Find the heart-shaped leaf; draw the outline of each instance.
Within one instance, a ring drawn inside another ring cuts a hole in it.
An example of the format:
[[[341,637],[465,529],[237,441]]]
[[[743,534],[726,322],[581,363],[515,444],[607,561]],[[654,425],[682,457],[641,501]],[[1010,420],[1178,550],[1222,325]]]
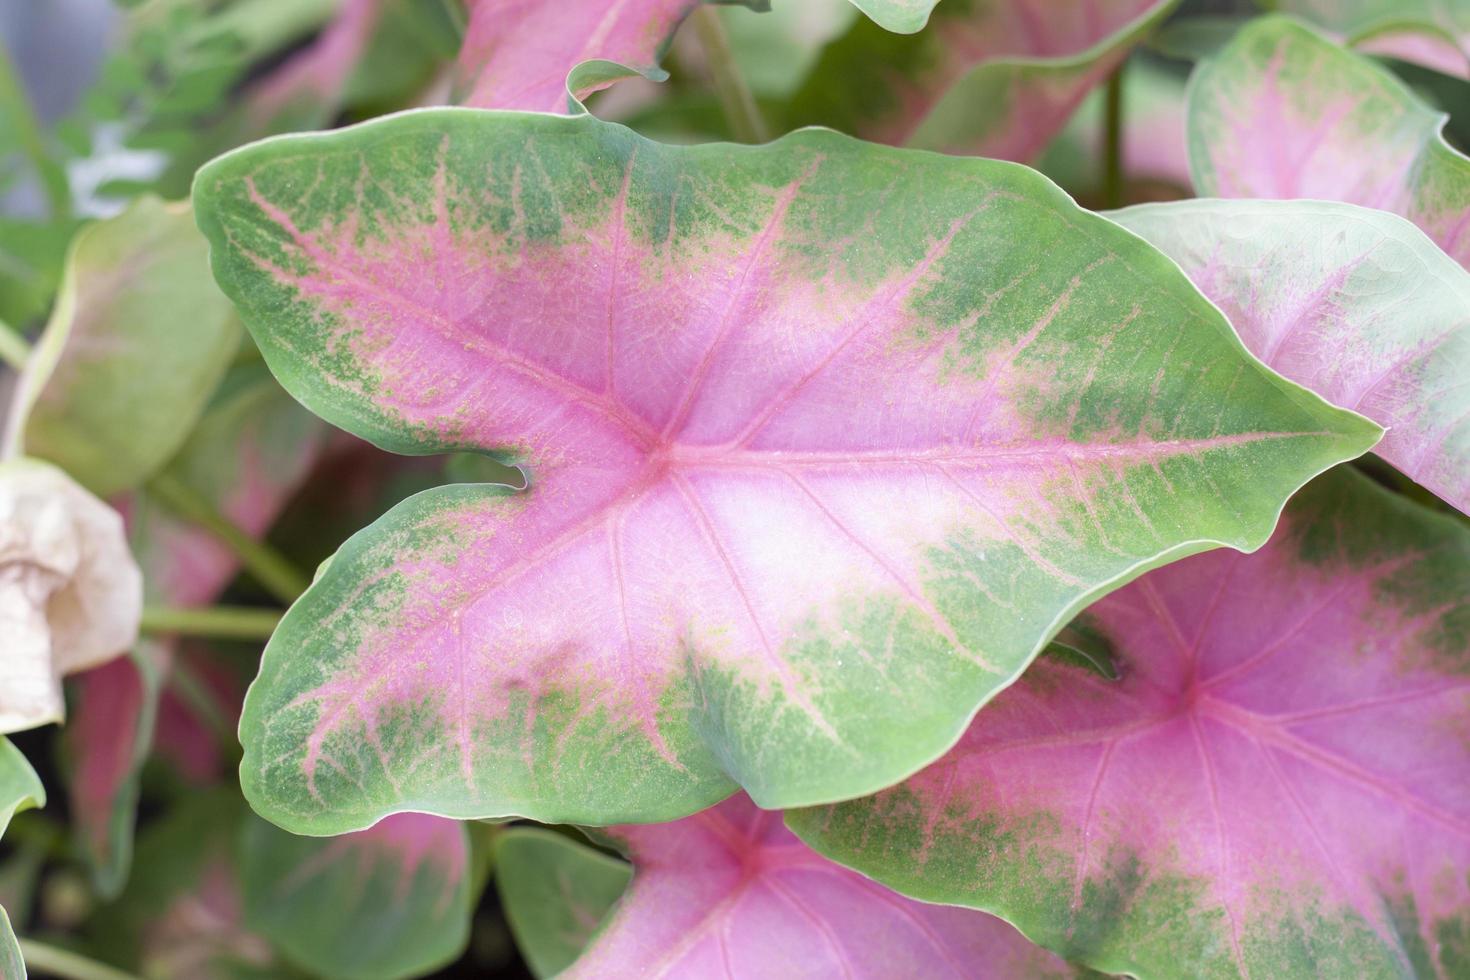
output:
[[[200,173],[195,199],[221,281],[286,387],[322,416],[400,453],[471,449],[512,453],[529,472],[530,490],[459,484],[414,496],[346,544],[274,635],[244,709],[242,787],[260,812],[294,832],[341,833],[403,808],[467,818],[513,814],[588,824],[676,819],[742,787],[771,808],[871,793],[936,758],[1080,607],[1153,565],[1221,543],[1253,548],[1266,538],[1283,499],[1315,472],[1374,443],[1378,429],[1262,369],[1172,262],[1136,237],[1082,210],[1037,174],[1017,166],[869,146],[828,131],[803,131],[764,147],[669,147],[592,118],[438,109],[327,134],[277,139],[222,157]]]
[[[288,958],[320,975],[355,980],[383,980],[422,975],[456,958],[468,942],[473,899],[467,874],[469,841],[463,825],[436,817],[409,813],[393,815],[369,830],[336,838],[297,837],[253,818],[246,829],[240,866],[246,920],[251,929],[270,939]]]
[[[1399,79],[1367,58],[1345,50],[1288,17],[1271,16],[1248,23],[1217,56],[1200,64],[1191,83],[1188,108],[1190,162],[1196,188],[1202,196],[1269,198],[1311,198],[1341,201],[1391,211],[1409,219],[1463,266],[1470,259],[1470,159],[1450,146],[1441,134],[1446,116],[1422,104]]]
[[[207,245],[194,227],[190,208],[143,196],[120,216],[89,226],[74,239],[58,298],[45,333],[22,375],[7,424],[9,446],[56,463],[94,493],[104,497],[135,488],[172,457],[192,429],[239,344],[239,325],[226,300],[207,278]]]
[[[936,8],[928,30],[909,36],[891,35],[868,21],[858,21],[847,35],[830,45],[791,107],[791,123],[830,125],[869,139],[945,151],[1022,160],[1034,158],[1067,121],[1088,91],[1120,64],[1130,50],[1176,6],[1177,0],[1054,0],[1043,12],[1029,3],[950,2]]]
[[[817,855],[785,828],[779,813],[759,810],[745,796],[737,796],[711,809],[669,825],[617,827],[607,835],[626,851],[635,868],[631,884],[586,951],[563,976],[570,978],[624,977],[751,978],[786,976],[872,978],[911,977],[1000,978],[1059,978],[1077,975],[1066,962],[1028,942],[1005,921],[973,911],[915,902]]]
[[[1179,263],[1195,284],[1224,311],[1248,347],[1270,366],[1342,406],[1359,411],[1389,430],[1376,451],[1406,474],[1466,512],[1470,512],[1470,382],[1470,275],[1408,222],[1387,213],[1343,204],[1291,201],[1190,201],[1135,207],[1109,216],[1147,239]]]
[[[1299,16],[1330,31],[1334,36],[1362,50],[1418,63],[1461,78],[1470,76],[1470,55],[1466,52],[1470,38],[1470,6],[1458,1],[1430,0],[1274,0],[1272,7]]]
[[[466,91],[460,102],[466,106],[567,112],[570,97],[579,100],[627,75],[637,73],[658,81],[667,77],[657,60],[680,23],[698,6],[701,0],[628,0],[610,5],[606,0],[517,0],[509,4],[495,0],[473,0],[459,64],[460,86]],[[572,78],[573,69],[588,62],[602,63]],[[761,9],[765,0],[730,0]],[[903,0],[877,0],[877,4],[908,4]]]
[[[570,966],[584,950],[597,928],[627,887],[632,872],[629,865],[559,833],[539,828],[517,827],[504,831],[495,841],[495,881],[505,915],[522,956],[538,978],[555,976]]]
[[[74,690],[76,717],[66,734],[72,821],[99,894],[110,897],[121,888],[129,870],[137,796],[137,779],[152,743],[164,680],[171,672],[173,640],[143,642],[130,656],[77,676]],[[303,478],[321,448],[324,426],[287,396],[258,362],[230,372],[216,399],[164,473],[204,499],[248,534],[262,535]],[[214,602],[239,567],[235,555],[209,532],[180,520],[141,489],[128,500],[129,535],[143,572],[146,595],[154,602],[187,608]]]
[[[994,911],[1044,946],[1103,970],[1143,977],[1239,975],[1267,977],[1462,976],[1470,949],[1470,749],[1465,722],[1470,706],[1470,528],[1382,490],[1351,469],[1341,467],[1294,497],[1272,542],[1255,555],[1205,554],[1153,572],[1088,609],[1088,625],[1110,638],[1123,673],[1116,683],[1048,657],[981,714],[956,751],[906,783],[870,799],[789,815],[796,832],[824,853],[914,897]]]

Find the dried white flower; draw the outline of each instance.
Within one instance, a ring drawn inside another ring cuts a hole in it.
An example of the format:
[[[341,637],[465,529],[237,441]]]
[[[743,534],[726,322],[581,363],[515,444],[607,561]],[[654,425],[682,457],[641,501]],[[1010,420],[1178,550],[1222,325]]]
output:
[[[142,575],[130,552],[120,515],[51,465],[22,458],[0,464],[0,733],[31,728],[64,718],[61,676],[103,663],[131,648],[137,637],[142,603]]]

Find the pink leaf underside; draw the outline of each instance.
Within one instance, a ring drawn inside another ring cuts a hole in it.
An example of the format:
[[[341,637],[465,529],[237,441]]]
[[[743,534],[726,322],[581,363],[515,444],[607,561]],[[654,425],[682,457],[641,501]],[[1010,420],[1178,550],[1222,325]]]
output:
[[[877,118],[856,135],[895,145],[906,144],[937,102],[964,76],[982,64],[1019,59],[1066,59],[1083,54],[1159,5],[1156,0],[1012,0],[975,3],[973,12],[947,15],[943,5],[937,7],[928,30],[934,37],[928,49],[936,56],[909,78],[895,73],[887,80],[900,107]],[[1091,89],[1109,75],[1127,53],[1122,51],[1099,59],[1084,72],[1050,77],[1035,76],[1008,87],[1009,116],[1017,125],[986,133],[980,144],[948,149],[1012,160],[1028,160],[1035,156],[1068,118]]]
[[[659,50],[699,0],[474,0],[458,66],[466,94],[461,103],[470,107],[516,109],[565,113],[567,109],[567,76],[573,67],[588,60],[607,60],[645,71],[656,68]],[[580,98],[590,94],[591,89],[574,93]]]
[[[147,923],[141,937],[142,959],[148,975],[174,978],[218,976],[221,961],[237,966],[249,964],[264,970],[270,968],[274,957],[270,946],[264,939],[245,930],[242,898],[236,873],[227,853],[214,853],[205,861],[196,878],[196,886],[178,893],[155,919]]]
[[[145,688],[139,669],[130,657],[120,657],[71,679],[74,707],[66,733],[69,746],[74,747],[73,771],[69,779],[70,803],[74,819],[78,822],[94,861],[105,866],[114,859],[111,833],[114,801],[136,766],[138,728],[144,708]]]
[[[1299,26],[1280,33],[1273,55],[1259,68],[1245,64],[1231,67],[1249,80],[1216,94],[1196,90],[1192,102],[1211,94],[1211,110],[1218,115],[1207,132],[1191,136],[1192,152],[1208,159],[1209,175],[1195,184],[1201,196],[1340,201],[1393,212],[1409,219],[1458,262],[1470,268],[1470,160],[1442,143],[1434,113],[1407,93],[1405,87],[1385,70],[1350,66],[1343,51]]]
[[[419,813],[398,813],[386,817],[369,829],[331,838],[314,855],[299,864],[274,887],[282,895],[296,890],[306,881],[339,868],[343,863],[354,868],[364,889],[381,864],[389,861],[396,869],[397,896],[385,896],[406,901],[421,869],[427,868],[443,886],[433,911],[437,917],[447,912],[468,869],[468,856],[464,837],[456,821]]]
[[[1394,32],[1390,31],[1367,38],[1357,43],[1356,48],[1367,53],[1399,59],[1428,67],[1445,74],[1464,79],[1470,77],[1470,36],[1461,37],[1458,44],[1438,34],[1414,31]]]
[[[1416,924],[1434,950],[1470,905],[1470,686],[1465,679],[1464,539],[1436,557],[1441,541],[1425,535],[1426,549],[1304,560],[1325,528],[1289,511],[1273,541],[1253,556],[1219,551],[1182,560],[1145,576],[1093,605],[1087,614],[1125,656],[1120,683],[1044,659],[982,712],[954,751],[903,786],[897,812],[924,814],[930,842],[974,821],[1020,820],[1034,846],[1076,856],[1074,910],[1091,875],[1107,881],[1134,855],[1142,861],[1144,881],[1177,875],[1203,884],[1199,921],[1223,907],[1237,946],[1264,941],[1277,926],[1356,912],[1395,949],[1420,944]],[[1320,521],[1362,524],[1364,511],[1329,512]],[[1417,908],[1418,923],[1389,922],[1389,908]],[[1065,910],[1044,913],[1065,922]]]
[[[257,125],[265,125],[301,100],[309,100],[329,108],[337,105],[343,89],[369,42],[382,12],[385,0],[344,0],[342,7],[334,19],[306,49],[297,53],[254,86],[249,97],[249,109]]]
[[[718,978],[979,978],[1041,978],[1074,976],[1068,963],[1028,942],[1009,924],[985,913],[911,901],[814,853],[785,828],[779,812],[762,811],[741,793],[714,808],[671,824],[616,827],[608,832],[625,846],[636,870],[632,882],[591,945],[563,977]]]

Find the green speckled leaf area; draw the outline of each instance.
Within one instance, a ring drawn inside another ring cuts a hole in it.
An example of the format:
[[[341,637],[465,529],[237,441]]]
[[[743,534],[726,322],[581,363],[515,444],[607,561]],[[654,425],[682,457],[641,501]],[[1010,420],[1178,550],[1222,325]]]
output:
[[[788,823],[818,851],[915,898],[988,910],[1011,921],[1035,942],[1098,969],[1141,977],[1463,977],[1470,964],[1470,707],[1470,527],[1394,495],[1345,466],[1317,479],[1292,500],[1272,541],[1252,556],[1219,552],[1190,558],[1150,573],[1092,606],[1083,618],[1090,631],[1107,639],[1122,673],[1117,682],[1046,657],[982,713],[955,751],[914,778],[869,799],[788,814]]]
[[[7,422],[7,443],[59,466],[94,493],[105,497],[137,487],[175,454],[202,412],[240,342],[240,327],[226,299],[208,277],[207,244],[195,228],[189,206],[142,196],[123,213],[85,228],[73,240],[58,298],[45,331],[19,382],[20,389]]]
[[[664,147],[597,119],[467,110],[409,112],[329,135],[273,139],[225,156],[200,172],[194,196],[218,277],[283,385],[323,418],[399,453],[481,450],[520,462],[530,489],[458,484],[414,496],[347,542],[274,634],[242,714],[242,788],[259,812],[293,832],[341,833],[405,808],[455,817],[522,816],[587,824],[675,819],[743,787],[765,808],[823,803],[879,790],[938,757],[1077,610],[1150,567],[1219,544],[1251,549],[1264,541],[1289,493],[1322,469],[1371,447],[1381,431],[1262,368],[1172,262],[1140,239],[1077,207],[1043,177],[1016,165],[878,147],[815,129],[760,147]]]
[[[633,872],[628,864],[555,831],[518,826],[504,832],[495,842],[495,881],[505,913],[520,952],[537,978],[556,976],[574,962],[625,889]]]

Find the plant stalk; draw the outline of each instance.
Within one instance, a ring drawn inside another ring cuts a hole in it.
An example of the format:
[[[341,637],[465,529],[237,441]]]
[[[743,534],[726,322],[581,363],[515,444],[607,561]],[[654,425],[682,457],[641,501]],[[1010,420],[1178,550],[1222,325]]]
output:
[[[309,584],[309,579],[287,559],[269,545],[252,537],[215,509],[211,503],[181,481],[167,473],[158,473],[148,483],[146,488],[179,517],[184,518],[210,532],[236,555],[246,570],[277,599],[289,605],[303,593]]]
[[[1125,61],[1110,76],[1105,86],[1104,151],[1104,168],[1102,201],[1104,208],[1115,209],[1123,206],[1125,199],[1123,133],[1123,78],[1126,67]]]
[[[65,980],[139,980],[135,976],[67,950],[21,937],[18,941],[28,971],[36,975],[47,975]]]
[[[175,657],[170,669],[169,684],[177,696],[188,705],[214,736],[224,757],[237,766],[241,759],[242,749],[237,736],[236,728],[204,681],[183,658]]]
[[[268,640],[283,615],[278,610],[230,606],[217,606],[194,609],[156,606],[145,606],[142,612],[141,631],[154,634],[181,634],[219,639]]]
[[[17,371],[23,371],[31,352],[30,345],[18,331],[5,321],[0,320],[0,360],[12,367]]]
[[[711,5],[702,3],[696,7],[690,18],[697,38],[703,49],[713,85],[727,121],[736,140],[745,143],[763,143],[769,139],[769,131],[752,94],[735,61],[718,11]]]

